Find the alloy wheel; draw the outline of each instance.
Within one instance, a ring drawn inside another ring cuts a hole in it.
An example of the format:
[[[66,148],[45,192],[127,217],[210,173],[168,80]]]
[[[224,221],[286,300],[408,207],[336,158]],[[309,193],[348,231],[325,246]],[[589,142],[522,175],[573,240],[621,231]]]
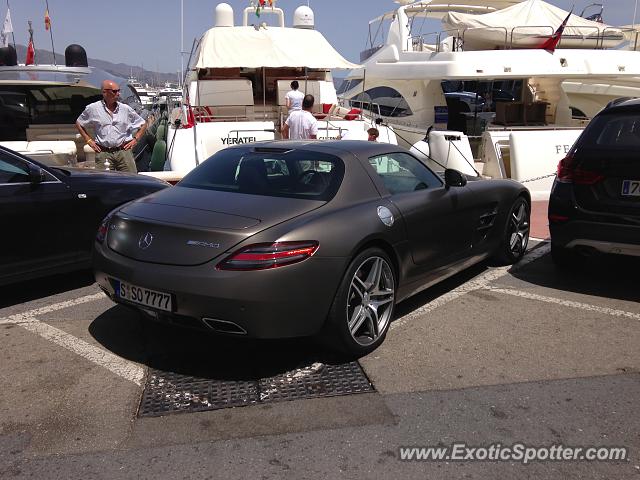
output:
[[[512,211],[509,221],[509,249],[516,258],[522,255],[526,250],[528,243],[530,224],[529,216],[526,202],[522,201]]]
[[[393,273],[388,261],[375,255],[364,260],[357,269],[351,281],[348,294],[346,310],[348,329],[353,339],[361,346],[367,346],[373,343],[386,332],[392,314],[395,295],[395,286]]]

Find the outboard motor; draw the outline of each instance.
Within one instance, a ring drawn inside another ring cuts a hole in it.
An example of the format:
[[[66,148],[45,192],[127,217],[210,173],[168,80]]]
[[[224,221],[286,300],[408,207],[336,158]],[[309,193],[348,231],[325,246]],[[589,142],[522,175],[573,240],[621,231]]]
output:
[[[65,50],[65,65],[68,67],[88,67],[88,63],[87,56],[85,49],[81,46],[77,44],[70,44]]]
[[[10,46],[0,48],[0,66],[17,66],[17,53],[15,49],[12,45],[8,45]]]

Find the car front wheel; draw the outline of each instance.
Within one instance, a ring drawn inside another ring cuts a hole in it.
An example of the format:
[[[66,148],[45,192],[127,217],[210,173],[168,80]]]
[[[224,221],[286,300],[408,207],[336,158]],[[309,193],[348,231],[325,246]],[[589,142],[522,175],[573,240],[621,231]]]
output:
[[[530,203],[523,197],[518,197],[511,207],[507,220],[501,243],[494,256],[500,263],[507,264],[515,264],[525,255],[528,244],[530,228]]]
[[[383,342],[389,328],[394,309],[397,283],[391,262],[387,254],[379,248],[370,248],[358,254],[351,262],[341,283],[331,308],[327,324],[330,344],[342,352],[352,355],[360,356],[371,352]]]

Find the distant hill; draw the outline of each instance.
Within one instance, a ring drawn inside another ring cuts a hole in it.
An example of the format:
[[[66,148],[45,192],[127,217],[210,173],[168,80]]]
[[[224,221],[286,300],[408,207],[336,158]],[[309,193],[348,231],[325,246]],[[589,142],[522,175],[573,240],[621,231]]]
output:
[[[162,85],[166,82],[177,82],[177,78],[175,73],[165,73],[143,70],[137,66],[133,66],[122,63],[117,64],[89,57],[88,62],[89,66],[103,70],[113,75],[127,79],[132,73],[136,78],[143,83]],[[35,49],[36,61],[39,64],[53,64],[53,52],[42,49]],[[24,63],[26,56],[27,46],[16,44],[18,63]],[[60,65],[64,65],[64,49],[61,53],[55,52],[56,64]]]

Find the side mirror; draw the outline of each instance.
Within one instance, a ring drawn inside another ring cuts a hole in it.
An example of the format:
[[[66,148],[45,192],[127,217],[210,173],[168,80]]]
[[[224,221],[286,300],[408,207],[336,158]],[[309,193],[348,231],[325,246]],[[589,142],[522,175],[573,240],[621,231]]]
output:
[[[37,166],[33,165],[29,165],[29,181],[33,184],[37,184],[42,183],[45,179],[45,175],[44,170]]]
[[[465,176],[460,172],[456,170],[452,169],[445,169],[445,183],[446,187],[462,187],[467,184],[467,180]]]

